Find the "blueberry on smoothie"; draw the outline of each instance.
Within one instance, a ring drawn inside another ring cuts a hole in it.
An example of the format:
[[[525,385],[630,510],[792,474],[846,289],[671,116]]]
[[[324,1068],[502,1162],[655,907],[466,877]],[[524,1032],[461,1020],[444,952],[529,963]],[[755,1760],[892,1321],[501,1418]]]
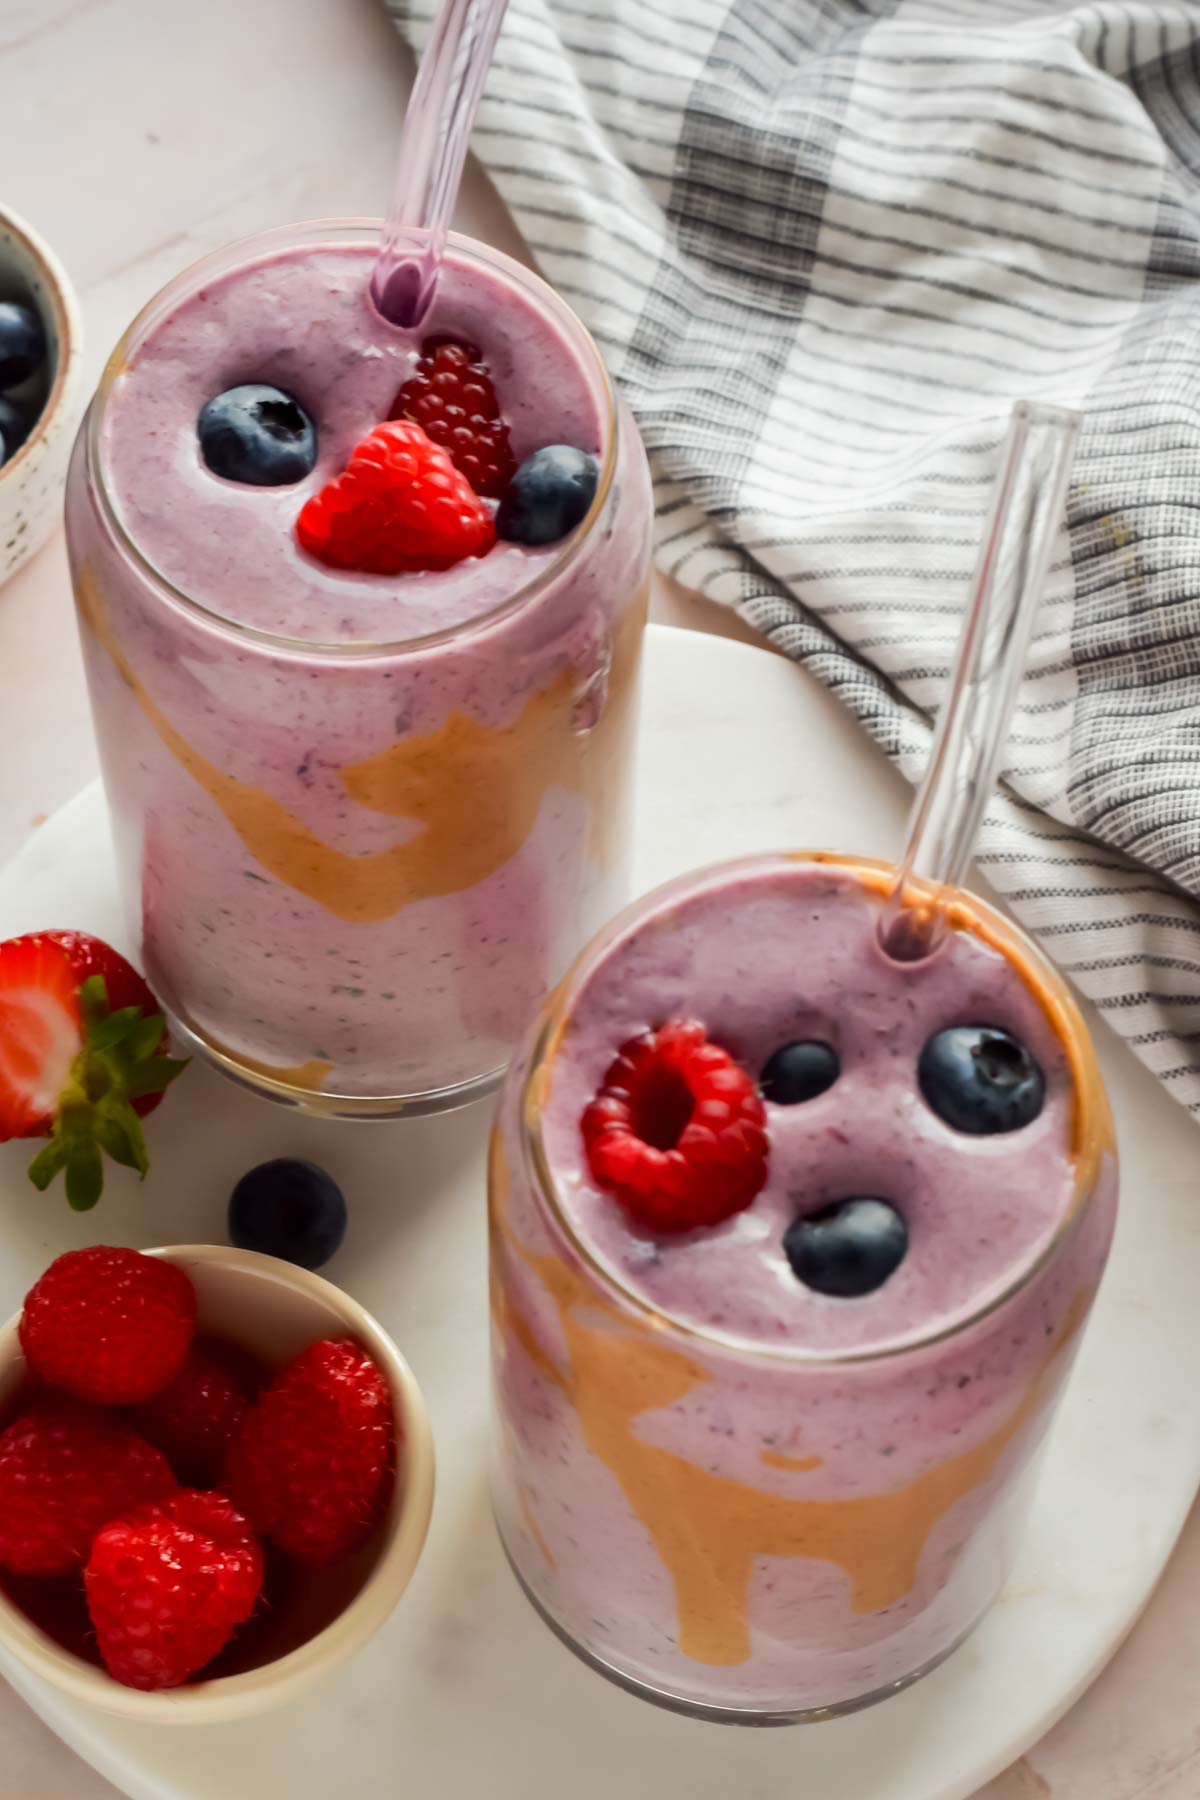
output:
[[[784,1249],[794,1274],[801,1282],[818,1293],[837,1298],[860,1298],[880,1288],[900,1265],[908,1249],[908,1231],[903,1217],[890,1202],[874,1197],[852,1197],[834,1203],[819,1212],[795,1219],[784,1234]]]
[[[819,1040],[797,1040],[781,1046],[771,1054],[761,1072],[760,1088],[763,1098],[778,1105],[794,1105],[813,1099],[828,1090],[837,1079],[840,1072],[839,1058],[831,1045]]]
[[[500,538],[530,545],[544,545],[563,537],[584,519],[592,503],[598,483],[599,467],[596,457],[568,445],[553,445],[537,450],[521,464],[503,492],[496,517],[497,532]]]
[[[238,1181],[230,1198],[228,1219],[230,1240],[235,1246],[284,1259],[311,1270],[319,1268],[331,1258],[342,1243],[347,1221],[347,1207],[339,1186],[322,1168],[304,1160],[280,1158],[256,1166]]]
[[[0,390],[11,388],[35,373],[45,360],[47,349],[45,333],[41,320],[33,309],[17,302],[0,302]]]
[[[210,471],[224,479],[256,486],[282,486],[296,483],[312,472],[317,456],[317,432],[311,419],[294,398],[278,388],[263,384],[243,384],[222,392],[205,403],[198,416],[197,429],[202,456]]]
[[[999,1028],[987,1026],[956,1026],[937,1032],[926,1041],[917,1066],[920,1089],[931,1109],[955,1130],[974,1135],[989,1135],[1019,1130],[1037,1118],[1044,1104],[1045,1080],[1041,1068],[1029,1051],[1015,1036]]]

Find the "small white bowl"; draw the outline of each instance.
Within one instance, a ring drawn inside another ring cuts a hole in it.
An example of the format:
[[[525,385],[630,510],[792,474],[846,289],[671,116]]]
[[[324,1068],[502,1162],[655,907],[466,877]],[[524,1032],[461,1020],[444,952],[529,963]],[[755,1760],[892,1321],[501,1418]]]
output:
[[[283,1261],[227,1246],[198,1245],[149,1250],[186,1271],[196,1286],[200,1327],[245,1346],[270,1366],[280,1365],[321,1337],[351,1335],[366,1347],[390,1383],[398,1430],[399,1457],[390,1511],[375,1535],[358,1555],[326,1572],[305,1573],[298,1591],[270,1618],[281,1652],[240,1671],[169,1690],[148,1693],[118,1684],[102,1669],[63,1649],[0,1591],[0,1646],[34,1673],[72,1697],[119,1716],[148,1723],[211,1724],[258,1714],[310,1688],[382,1626],[399,1601],[420,1558],[431,1514],[434,1480],[434,1450],[424,1402],[411,1370],[389,1336],[369,1313],[326,1279]],[[19,1313],[0,1330],[0,1405],[15,1392],[27,1374],[18,1339]]]
[[[25,443],[0,468],[0,588],[47,539],[60,519],[68,461],[86,400],[82,354],[82,329],[78,302],[69,278],[49,246],[17,215],[0,206],[0,301],[18,300],[35,308],[43,321],[49,349],[50,373],[48,392],[38,376],[14,391],[14,399],[31,399],[44,392],[40,413]]]

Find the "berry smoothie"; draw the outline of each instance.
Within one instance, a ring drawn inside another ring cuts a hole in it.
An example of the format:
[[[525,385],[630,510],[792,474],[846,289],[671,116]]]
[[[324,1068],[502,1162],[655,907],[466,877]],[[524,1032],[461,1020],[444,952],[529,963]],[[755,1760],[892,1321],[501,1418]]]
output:
[[[808,855],[737,863],[677,882],[630,910],[583,955],[510,1073],[494,1145],[492,1180],[496,1515],[507,1550],[526,1591],[556,1630],[596,1666],[655,1700],[748,1723],[838,1711],[885,1695],[934,1666],[976,1623],[1005,1578],[1033,1466],[1104,1266],[1116,1211],[1116,1163],[1108,1108],[1087,1031],[1062,981],[1017,930],[972,895],[955,902],[947,941],[924,963],[893,963],[875,933],[892,874],[888,865]]]
[[[277,1097],[348,1113],[452,1104],[496,1080],[528,1015],[625,889],[637,669],[646,598],[651,504],[644,452],[584,330],[547,286],[494,250],[452,238],[434,310],[415,334],[384,322],[367,294],[378,228],[354,222],[290,228],[211,256],[168,286],[135,322],[111,361],[78,444],[68,496],[68,539],[124,901],[150,980],[184,1033],[229,1072]]]

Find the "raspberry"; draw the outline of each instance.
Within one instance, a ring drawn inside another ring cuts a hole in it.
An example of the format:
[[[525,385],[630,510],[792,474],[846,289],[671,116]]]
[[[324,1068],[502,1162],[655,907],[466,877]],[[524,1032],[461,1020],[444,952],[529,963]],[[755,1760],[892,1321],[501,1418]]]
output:
[[[229,1446],[249,1406],[249,1384],[236,1351],[216,1341],[199,1340],[194,1344],[177,1376],[159,1393],[137,1409],[133,1422],[149,1441],[163,1451],[179,1478],[204,1486],[217,1480]]]
[[[431,442],[419,424],[400,421],[379,425],[356,445],[344,472],[307,501],[297,519],[296,534],[302,547],[328,566],[385,575],[428,569],[447,569],[465,557],[485,555],[495,541],[494,519],[443,449]]]
[[[48,1384],[97,1403],[115,1405],[134,1404],[150,1397],[173,1379],[182,1365],[195,1332],[196,1296],[188,1276],[169,1263],[128,1248],[97,1246],[66,1253],[53,1262],[26,1296],[19,1340],[32,1373]]]
[[[712,1225],[748,1206],[766,1181],[768,1151],[764,1108],[752,1080],[722,1048],[708,1041],[702,1024],[678,1020],[624,1043],[580,1122],[593,1178],[641,1223],[657,1230],[682,1230]]]
[[[262,1551],[248,1523],[223,1495],[182,1489],[163,1502],[146,1506],[108,1523],[95,1538],[84,1574],[87,1601],[101,1655],[110,1675],[125,1685],[150,1691],[178,1686],[211,1662],[254,1609],[262,1584]]]
[[[20,1574],[52,1575],[68,1573],[85,1559],[97,1530],[118,1513],[170,1494],[176,1483],[165,1458],[124,1423],[93,1408],[68,1400],[46,1399],[21,1414],[0,1437],[0,1564]]]
[[[392,407],[391,418],[408,418],[418,423],[433,442],[445,448],[454,463],[478,495],[499,497],[517,468],[509,441],[509,426],[503,421],[489,372],[474,345],[444,336],[431,336],[424,341],[416,373],[400,388]]]
[[[309,1562],[327,1562],[348,1554],[366,1538],[382,1516],[395,1457],[391,1399],[385,1379],[367,1353],[351,1339],[319,1341],[288,1364],[247,1415],[230,1453],[226,1487],[260,1532],[286,1553]]]

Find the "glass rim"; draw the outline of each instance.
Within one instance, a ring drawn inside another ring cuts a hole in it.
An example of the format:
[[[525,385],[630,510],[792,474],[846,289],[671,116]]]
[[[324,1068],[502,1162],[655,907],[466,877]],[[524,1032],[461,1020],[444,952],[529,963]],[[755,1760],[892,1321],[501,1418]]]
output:
[[[665,1328],[702,1348],[774,1364],[813,1368],[880,1363],[923,1352],[975,1328],[1032,1285],[1070,1242],[1091,1208],[1101,1182],[1102,1154],[1086,1184],[1077,1177],[1073,1199],[1036,1255],[1021,1264],[1009,1280],[974,1306],[933,1329],[912,1331],[861,1347],[821,1350],[766,1342],[696,1324],[656,1304],[628,1284],[584,1240],[564,1206],[546,1152],[540,1121],[550,1068],[566,1026],[570,1006],[601,955],[650,912],[673,897],[683,899],[729,877],[781,869],[799,863],[894,877],[898,866],[888,860],[810,850],[757,853],[711,863],[662,883],[624,908],[583,949],[543,1007],[534,1030],[532,1053],[518,1095],[519,1137],[523,1161],[551,1223],[605,1294],[661,1332]],[[1020,927],[975,892],[959,889],[983,921],[1025,954],[1043,979],[1056,1011],[1047,1021],[1058,1036],[1071,1032],[1071,1043],[1064,1042],[1076,1092],[1076,1167],[1086,1155],[1088,1125],[1115,1163],[1115,1143],[1106,1093],[1089,1030],[1063,976]],[[1089,1121],[1087,1110],[1096,1101],[1098,1118]]]
[[[83,425],[87,477],[105,533],[159,600],[224,636],[283,655],[330,660],[361,660],[424,651],[481,634],[515,614],[563,575],[590,541],[613,487],[618,456],[619,414],[614,388],[592,335],[567,302],[540,276],[502,251],[456,231],[448,233],[448,245],[467,260],[495,270],[552,315],[575,342],[600,399],[604,449],[599,480],[589,511],[549,562],[488,611],[439,630],[397,639],[325,640],[293,636],[242,623],[200,601],[167,578],[144,553],[120,516],[108,479],[102,434],[108,399],[134,348],[166,307],[238,260],[239,254],[295,246],[306,242],[371,241],[382,235],[383,221],[370,215],[297,221],[234,239],[187,265],[154,293],[133,318],[106,361]]]

